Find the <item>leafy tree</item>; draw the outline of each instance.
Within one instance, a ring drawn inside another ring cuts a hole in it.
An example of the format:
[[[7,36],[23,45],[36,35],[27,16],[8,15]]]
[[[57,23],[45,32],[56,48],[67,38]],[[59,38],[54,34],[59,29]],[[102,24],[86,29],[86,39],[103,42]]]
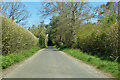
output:
[[[38,26],[32,25],[32,27],[27,29],[32,32],[39,40],[39,44],[42,48],[43,47],[47,46],[47,39],[45,26],[46,26],[42,21]]]
[[[93,14],[89,15],[91,14],[88,14],[90,10],[89,9],[88,3],[82,2],[59,2],[55,3],[51,2],[52,3],[43,3],[43,9],[42,9],[39,11],[43,13],[43,15],[41,15],[46,17],[52,15],[52,17],[50,25],[51,27],[50,32],[49,36],[50,35],[52,40],[54,41],[52,42],[59,45],[63,44],[69,47],[71,47],[74,42],[75,29],[82,23],[82,21],[88,20],[94,16]],[[58,15],[56,16],[53,15]]]

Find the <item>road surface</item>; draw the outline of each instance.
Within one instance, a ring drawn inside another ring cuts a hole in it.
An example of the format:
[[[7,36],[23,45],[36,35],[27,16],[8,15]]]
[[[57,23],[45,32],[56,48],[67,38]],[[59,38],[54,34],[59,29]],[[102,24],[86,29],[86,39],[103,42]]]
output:
[[[105,75],[99,72],[92,68],[88,65],[70,56],[69,56],[66,54],[52,47],[48,47],[44,49],[37,52],[36,54],[29,58],[21,64],[16,68],[4,76],[4,78],[108,78]]]

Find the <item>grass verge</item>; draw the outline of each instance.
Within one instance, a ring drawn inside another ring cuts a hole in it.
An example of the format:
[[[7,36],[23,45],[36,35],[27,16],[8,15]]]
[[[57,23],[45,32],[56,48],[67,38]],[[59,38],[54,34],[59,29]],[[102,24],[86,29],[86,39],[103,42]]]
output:
[[[114,77],[118,78],[119,77],[118,74],[118,62],[114,62],[105,60],[101,60],[99,57],[93,56],[87,53],[84,53],[79,50],[73,49],[69,49],[65,48],[67,49],[60,49],[63,51],[72,56],[85,62],[92,65],[96,66],[98,69],[103,70],[106,72],[107,72],[111,73]]]
[[[2,69],[4,69],[12,65],[13,64],[14,64],[21,61],[21,60],[25,60],[24,59],[31,56],[41,48],[39,47],[34,47],[28,50],[24,50],[20,52],[12,54],[10,54],[6,56],[1,56],[0,58],[2,58],[2,64],[1,62],[2,66]]]

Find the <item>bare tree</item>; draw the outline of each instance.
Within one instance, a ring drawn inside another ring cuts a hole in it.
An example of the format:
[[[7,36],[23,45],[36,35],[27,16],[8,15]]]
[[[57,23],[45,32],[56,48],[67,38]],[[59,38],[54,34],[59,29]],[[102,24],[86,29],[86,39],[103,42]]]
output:
[[[13,21],[17,23],[19,23],[27,19],[29,15],[30,15],[28,11],[25,7],[21,2],[3,2],[1,5],[1,13],[5,16],[9,18]]]
[[[99,7],[97,8],[100,10],[96,13],[98,13],[98,17],[97,15],[99,23],[103,23],[106,18],[106,21],[109,17],[110,19],[110,16],[114,16],[112,17],[114,18],[118,18],[118,3],[116,2],[107,2],[107,4],[103,4]],[[118,19],[116,19],[116,20],[117,20]]]

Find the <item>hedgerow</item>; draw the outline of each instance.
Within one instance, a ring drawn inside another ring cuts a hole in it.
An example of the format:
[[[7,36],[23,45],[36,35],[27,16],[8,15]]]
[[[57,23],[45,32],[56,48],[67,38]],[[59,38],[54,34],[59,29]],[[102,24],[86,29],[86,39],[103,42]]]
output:
[[[80,26],[77,32],[77,35],[75,37],[76,41],[76,45],[74,45],[78,47],[76,48],[80,48],[82,51],[86,52],[89,52],[94,55],[98,55],[99,56],[104,58],[102,59],[106,59],[113,60],[117,61],[120,56],[119,57],[118,48],[118,24],[116,23],[108,27],[104,26],[106,27],[90,24],[86,24],[82,26]],[[84,34],[83,32],[84,30]]]
[[[2,17],[2,54],[5,55],[9,54],[10,53],[14,53],[25,49],[29,49],[33,47],[34,46],[38,45],[38,39],[29,31],[19,25],[4,17]]]

